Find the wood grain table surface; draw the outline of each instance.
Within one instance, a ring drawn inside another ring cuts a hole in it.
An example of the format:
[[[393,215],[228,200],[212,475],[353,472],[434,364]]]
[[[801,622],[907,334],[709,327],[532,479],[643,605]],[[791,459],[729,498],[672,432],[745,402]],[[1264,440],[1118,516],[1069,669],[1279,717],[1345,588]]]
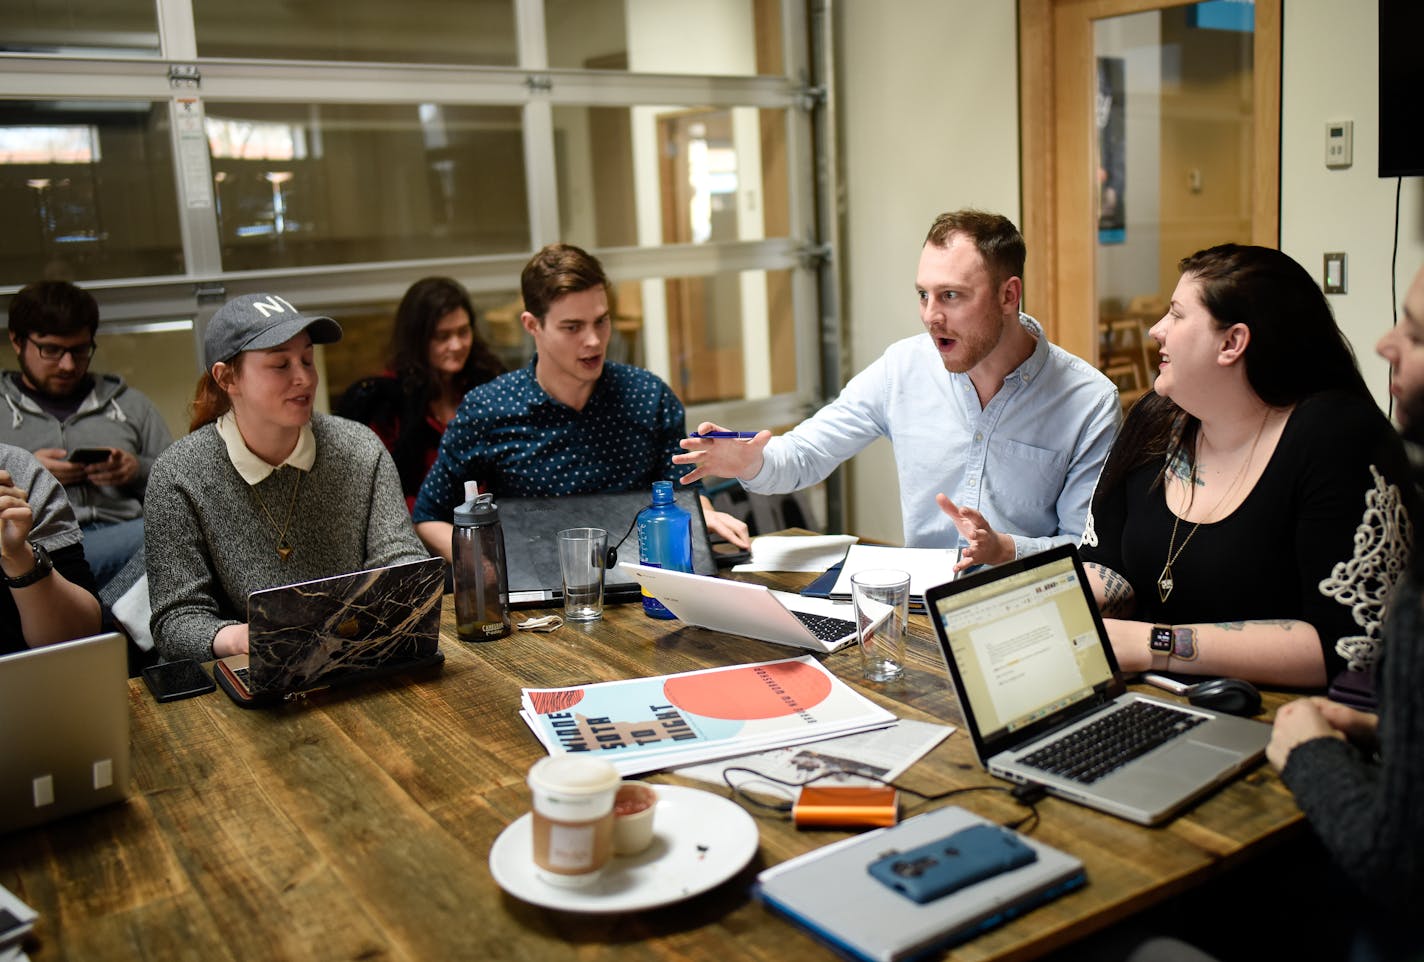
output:
[[[492,879],[487,860],[496,835],[529,808],[525,774],[543,750],[517,714],[521,688],[563,686],[795,656],[796,650],[646,618],[637,604],[610,607],[600,622],[469,646],[455,639],[448,596],[441,639],[447,661],[442,671],[321,692],[274,710],[243,710],[219,692],[180,702],[156,704],[140,680],[132,680],[132,793],[128,802],[0,838],[0,882],[42,913],[27,950],[34,961],[107,959],[616,959],[626,962],[828,959],[830,951],[750,897],[757,871],[844,836],[840,831],[799,831],[777,814],[756,812],[761,848],[748,867],[710,892],[679,903],[627,915],[583,916],[539,908],[504,893]],[[948,953],[953,960],[1034,958],[1191,887],[1301,829],[1301,814],[1273,771],[1262,765],[1164,827],[1148,829],[1056,799],[1043,800],[1034,837],[1081,857],[1089,874],[1087,886]],[[828,668],[898,716],[959,725],[960,716],[929,624],[913,617],[906,677],[886,686],[859,682],[859,656],[853,647],[824,658]],[[967,735],[960,729],[906,773],[901,782],[929,794],[961,786],[1003,784],[980,770]],[[983,791],[950,800],[1001,823],[1019,819],[1025,811],[1005,794]],[[664,773],[650,781],[726,791]],[[758,575],[790,588],[811,576]],[[1268,709],[1285,699],[1268,693]]]

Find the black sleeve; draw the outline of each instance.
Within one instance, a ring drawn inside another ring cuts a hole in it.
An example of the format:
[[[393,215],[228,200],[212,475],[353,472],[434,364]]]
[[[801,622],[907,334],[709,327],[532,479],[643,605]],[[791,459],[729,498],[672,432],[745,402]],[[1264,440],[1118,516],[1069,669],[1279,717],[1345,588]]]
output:
[[[1385,633],[1385,651],[1380,666],[1381,700],[1379,759],[1368,759],[1352,746],[1333,738],[1321,738],[1296,746],[1281,774],[1313,828],[1338,865],[1367,897],[1399,912],[1415,912],[1424,901],[1424,750],[1424,712],[1420,711],[1421,690],[1418,683],[1424,668],[1424,625],[1417,584],[1399,593]]]
[[[1387,600],[1408,558],[1409,525],[1407,497],[1412,485],[1400,438],[1374,404],[1340,395],[1318,397],[1302,405],[1298,413],[1304,420],[1295,436],[1306,447],[1299,462],[1294,550],[1301,603],[1301,619],[1312,625],[1319,635],[1328,673],[1332,676],[1346,665],[1346,652],[1355,651],[1361,666],[1371,660],[1380,634]]]

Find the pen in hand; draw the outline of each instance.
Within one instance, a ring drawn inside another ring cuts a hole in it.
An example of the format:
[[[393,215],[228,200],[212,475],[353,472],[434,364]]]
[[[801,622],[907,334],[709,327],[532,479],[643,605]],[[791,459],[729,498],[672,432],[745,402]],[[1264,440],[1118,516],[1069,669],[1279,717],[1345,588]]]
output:
[[[751,431],[713,431],[702,433],[694,432],[688,435],[691,438],[706,439],[728,439],[749,440],[755,438],[759,432]]]

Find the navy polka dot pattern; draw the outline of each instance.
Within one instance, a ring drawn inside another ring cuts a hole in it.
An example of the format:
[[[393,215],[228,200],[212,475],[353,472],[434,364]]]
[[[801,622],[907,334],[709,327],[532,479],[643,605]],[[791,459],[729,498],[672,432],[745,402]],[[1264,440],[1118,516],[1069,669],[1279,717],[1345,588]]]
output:
[[[644,369],[608,361],[584,410],[576,411],[546,394],[535,380],[533,360],[525,368],[510,372],[469,391],[443,437],[437,458],[421,488],[413,513],[414,521],[451,520],[453,508],[463,501],[464,481],[477,479],[497,496],[550,496],[632,490],[649,487],[656,480],[676,480],[685,469],[670,462],[685,431],[684,407],[662,380]]]

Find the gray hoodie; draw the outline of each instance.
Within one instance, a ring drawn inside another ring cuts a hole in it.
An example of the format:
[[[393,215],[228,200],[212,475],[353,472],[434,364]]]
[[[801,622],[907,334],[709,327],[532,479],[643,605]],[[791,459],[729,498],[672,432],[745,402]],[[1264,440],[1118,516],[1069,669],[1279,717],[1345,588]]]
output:
[[[0,377],[0,440],[32,452],[46,448],[114,447],[124,449],[138,456],[139,471],[127,486],[96,486],[86,483],[66,486],[65,490],[80,524],[117,522],[142,517],[142,501],[152,462],[173,440],[165,423],[153,404],[140,392],[126,386],[122,378],[113,374],[93,375],[95,385],[74,414],[62,422],[48,414],[20,389],[20,373],[11,371]]]

